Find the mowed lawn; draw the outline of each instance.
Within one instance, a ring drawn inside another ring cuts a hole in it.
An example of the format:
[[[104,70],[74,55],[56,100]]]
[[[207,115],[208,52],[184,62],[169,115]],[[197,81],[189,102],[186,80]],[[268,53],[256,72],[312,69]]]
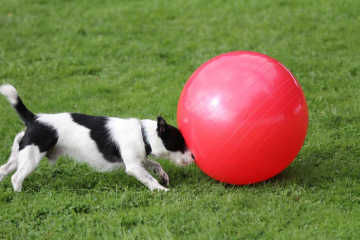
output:
[[[25,180],[22,193],[14,193],[9,176],[0,183],[0,239],[359,239],[360,229],[360,0],[300,0],[228,1],[190,0],[182,1],[148,0],[125,1],[116,0],[92,1],[0,0],[0,83],[11,83],[16,87],[28,108],[36,113],[77,112],[88,114],[156,119],[159,114],[175,126],[177,104],[181,91],[189,76],[205,61],[222,53],[239,50],[249,50],[266,54],[280,61],[292,71],[304,90],[309,108],[309,127],[305,144],[294,162],[279,175],[265,182],[248,186],[234,186],[220,183],[206,176],[194,164],[185,168],[178,168],[165,159],[159,161],[170,178],[170,192],[151,192],[143,185],[123,172],[99,173],[84,165],[62,157],[53,168],[44,159],[37,170]],[[13,137],[25,127],[4,97],[0,97],[0,165],[8,160]]]

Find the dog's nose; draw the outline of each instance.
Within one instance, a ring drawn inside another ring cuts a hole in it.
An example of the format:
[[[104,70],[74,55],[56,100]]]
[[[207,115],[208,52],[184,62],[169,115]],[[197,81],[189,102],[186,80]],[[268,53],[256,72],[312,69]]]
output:
[[[192,153],[191,155],[192,159],[195,159],[194,155]]]

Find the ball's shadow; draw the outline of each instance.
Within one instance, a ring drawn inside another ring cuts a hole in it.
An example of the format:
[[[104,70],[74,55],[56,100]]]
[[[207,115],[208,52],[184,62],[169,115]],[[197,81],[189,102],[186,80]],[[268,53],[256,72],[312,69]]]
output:
[[[319,174],[319,170],[321,173],[321,169],[308,166],[302,166],[298,164],[290,166],[283,171],[277,175],[267,180],[260,182],[252,184],[242,185],[236,185],[224,183],[216,180],[208,176],[195,166],[197,168],[182,174],[185,178],[190,178],[197,170],[196,177],[198,178],[197,182],[204,181],[213,184],[217,184],[224,185],[225,188],[237,189],[248,188],[257,188],[265,186],[279,186],[294,185],[306,187],[315,187],[321,185],[324,181],[328,181],[333,178],[330,176],[324,176],[323,174]],[[186,182],[191,181],[190,179]]]

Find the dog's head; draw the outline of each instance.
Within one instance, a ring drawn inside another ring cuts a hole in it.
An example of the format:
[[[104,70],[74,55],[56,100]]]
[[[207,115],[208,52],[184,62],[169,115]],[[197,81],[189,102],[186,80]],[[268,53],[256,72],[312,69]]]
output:
[[[190,164],[194,162],[194,157],[191,152],[186,145],[184,138],[179,130],[175,127],[167,124],[165,120],[161,117],[158,117],[157,120],[156,132],[153,137],[158,139],[148,139],[155,144],[151,146],[153,151],[152,153],[155,158],[161,158],[170,159],[174,163],[179,166],[185,166]]]

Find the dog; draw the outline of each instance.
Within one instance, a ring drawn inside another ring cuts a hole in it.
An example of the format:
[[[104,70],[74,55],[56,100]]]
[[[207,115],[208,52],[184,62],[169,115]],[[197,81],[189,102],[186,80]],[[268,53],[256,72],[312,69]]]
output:
[[[133,118],[126,119],[100,116],[93,116],[77,113],[39,114],[34,114],[28,110],[19,96],[17,90],[10,84],[0,85],[0,93],[5,96],[16,111],[26,126],[25,130],[16,135],[8,162],[0,167],[0,182],[9,174],[15,170],[15,174],[10,178],[15,192],[21,192],[24,179],[32,173],[38,166],[42,158],[47,157],[50,164],[55,164],[59,156],[64,155],[80,162],[85,162],[98,171],[111,171],[124,166],[126,173],[134,177],[149,188],[149,190],[161,190],[168,191],[169,189],[161,185],[149,172],[156,175],[165,186],[169,185],[169,177],[159,163],[148,159],[169,159],[177,165],[184,166],[194,163],[194,156],[188,148],[180,131],[175,127],[167,124],[161,116],[157,117],[157,121],[149,120],[141,120]]]

